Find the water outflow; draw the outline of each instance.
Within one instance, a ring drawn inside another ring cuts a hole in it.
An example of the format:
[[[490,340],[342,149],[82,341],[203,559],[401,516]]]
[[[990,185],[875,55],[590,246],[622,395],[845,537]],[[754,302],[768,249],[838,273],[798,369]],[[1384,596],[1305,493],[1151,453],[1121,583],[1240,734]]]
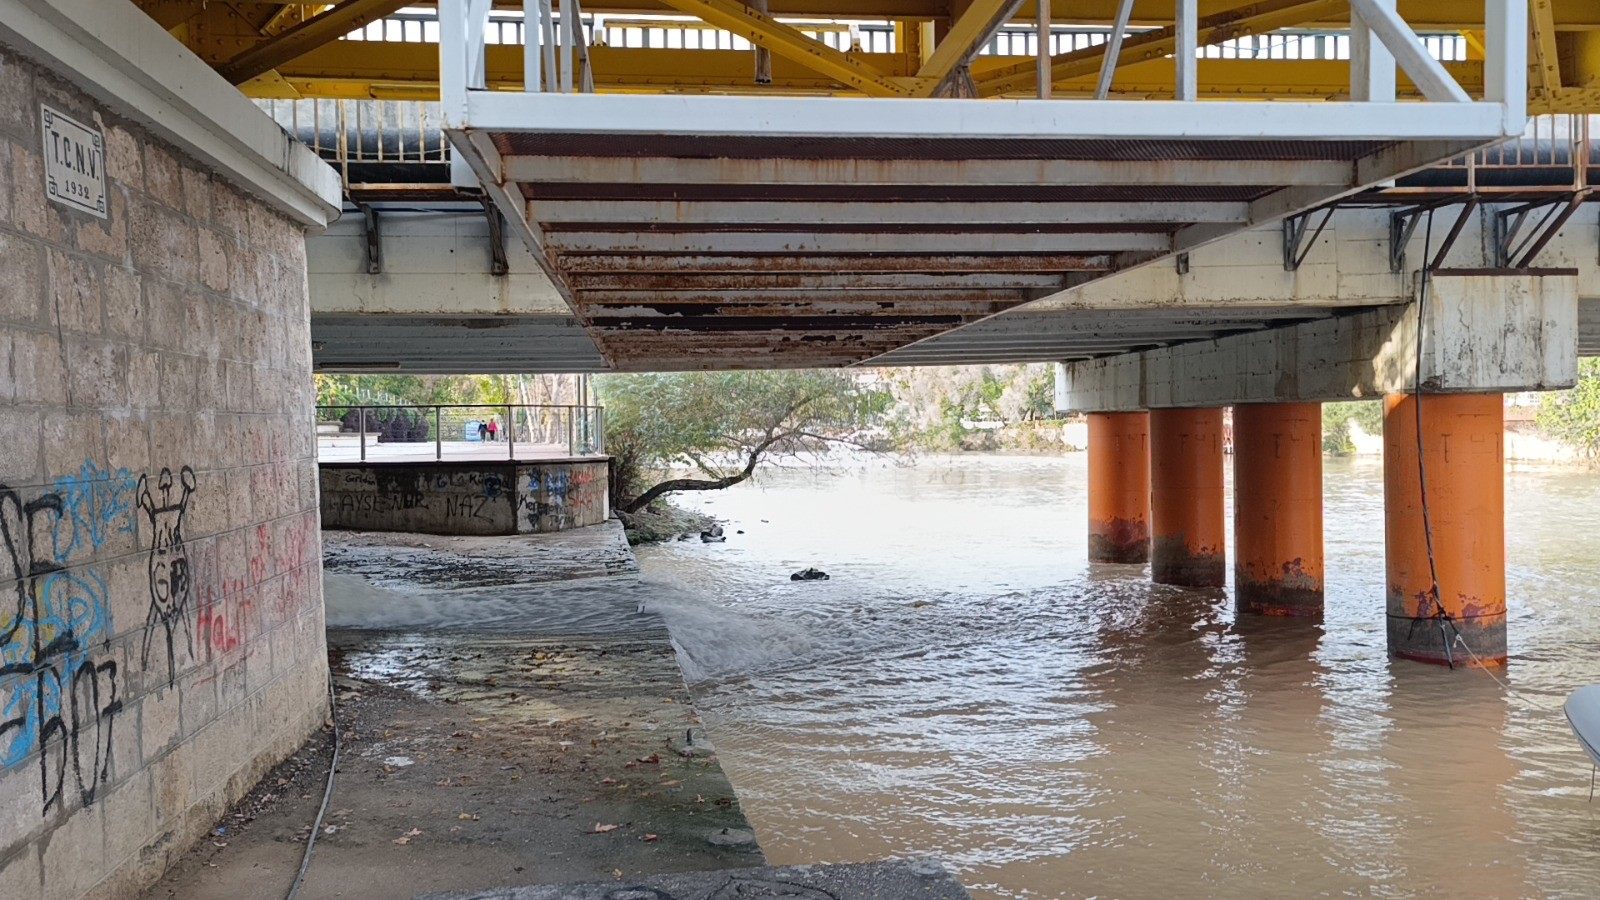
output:
[[[1600,505],[1600,478],[1554,471],[1510,474],[1511,697],[1481,672],[1451,672],[1385,658],[1381,465],[1330,461],[1327,468],[1328,608],[1324,623],[1235,617],[1229,593],[1152,586],[1141,568],[1086,565],[1083,459],[964,458],[835,474],[773,472],[760,484],[691,500],[727,520],[728,544],[671,543],[640,552],[651,609],[669,622],[707,724],[769,856],[780,863],[935,854],[951,861],[978,897],[1241,896],[1324,894],[1600,895],[1600,849],[1591,841],[1600,808],[1586,804],[1589,771],[1558,710],[1566,691],[1600,678],[1600,568],[1583,540]],[[828,582],[790,583],[788,573],[813,565],[830,573]]]

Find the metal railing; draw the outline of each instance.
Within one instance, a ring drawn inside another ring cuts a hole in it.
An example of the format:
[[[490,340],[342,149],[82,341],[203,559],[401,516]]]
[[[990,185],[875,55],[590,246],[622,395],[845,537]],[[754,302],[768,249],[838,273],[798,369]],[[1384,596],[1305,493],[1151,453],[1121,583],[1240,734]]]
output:
[[[586,43],[620,48],[752,50],[747,39],[695,19],[662,17],[639,18],[583,14],[575,25]],[[1301,29],[1287,29],[1268,34],[1229,39],[1199,50],[1202,57],[1222,59],[1257,59],[1346,60],[1350,57],[1348,33]],[[836,50],[872,53],[900,53],[892,22],[807,22],[792,22],[796,29]],[[407,43],[438,43],[438,21],[430,14],[400,13],[370,23],[347,36],[345,40]],[[1034,56],[1038,51],[1038,28],[1013,24],[1001,27],[978,51],[983,56]],[[1110,27],[1061,25],[1050,28],[1050,52],[1058,54],[1106,43],[1111,33]],[[521,45],[525,30],[521,15],[495,11],[486,19],[484,42],[491,45]],[[1456,33],[1418,33],[1429,54],[1443,62],[1467,59],[1467,39]],[[557,24],[562,19],[558,10],[552,17]],[[1146,29],[1129,29],[1130,36]]]
[[[458,460],[526,460],[596,456],[605,454],[603,406],[491,404],[434,405],[398,405],[318,406],[314,437],[318,462],[404,462]]]

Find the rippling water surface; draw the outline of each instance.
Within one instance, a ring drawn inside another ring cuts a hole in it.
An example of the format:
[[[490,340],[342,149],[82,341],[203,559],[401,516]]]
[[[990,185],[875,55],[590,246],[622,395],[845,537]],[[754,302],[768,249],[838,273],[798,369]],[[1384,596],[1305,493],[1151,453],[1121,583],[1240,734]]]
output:
[[[1589,804],[1590,769],[1558,709],[1567,691],[1600,679],[1599,477],[1555,470],[1511,472],[1507,479],[1511,663],[1508,692],[1487,675],[1388,660],[1384,649],[1381,466],[1329,460],[1326,479],[1328,590],[1326,622],[1235,620],[1229,593],[1150,586],[1142,568],[1086,564],[1084,457],[963,457],[828,473],[772,472],[759,484],[686,500],[728,520],[728,544],[675,543],[642,551],[645,580],[632,591],[671,624],[710,730],[770,859],[779,864],[933,854],[947,860],[978,897],[1600,896],[1600,802]],[[814,564],[833,576],[827,583],[790,583],[788,573]],[[631,593],[615,613],[624,620],[636,610]]]

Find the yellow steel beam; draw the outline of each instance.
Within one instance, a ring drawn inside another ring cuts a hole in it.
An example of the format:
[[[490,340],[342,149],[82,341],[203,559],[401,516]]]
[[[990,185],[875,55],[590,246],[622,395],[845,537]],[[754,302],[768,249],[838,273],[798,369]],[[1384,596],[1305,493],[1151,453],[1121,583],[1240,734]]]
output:
[[[1532,93],[1552,94],[1560,90],[1562,86],[1552,0],[1529,0],[1529,36],[1530,52],[1528,61],[1530,72],[1529,84],[1533,89]]]
[[[965,10],[938,44],[933,53],[917,72],[917,77],[927,80],[925,84],[917,89],[916,95],[926,97],[938,93],[949,80],[956,67],[969,60],[994,33],[998,28],[1015,15],[1024,0],[975,0]]]
[[[409,4],[408,0],[344,0],[336,6],[300,24],[262,42],[218,67],[218,72],[234,84],[242,83],[265,73],[315,48],[331,42],[368,23],[392,14]]]
[[[872,21],[945,19],[951,16],[956,4],[945,0],[770,0],[770,14],[780,17],[825,18]],[[1481,29],[1484,24],[1483,0],[1398,0],[1398,13],[1417,31]],[[1059,24],[1107,24],[1114,20],[1119,0],[1052,0],[1052,18]],[[1590,0],[1551,0],[1556,25],[1559,30],[1600,29],[1600,4]],[[673,8],[664,0],[592,0],[584,5],[584,12],[615,15],[671,13]],[[1135,0],[1131,21],[1135,26],[1160,25],[1172,22],[1173,0]],[[217,0],[134,0],[160,22],[171,13],[161,14],[158,10],[217,4]],[[229,5],[243,9],[281,7],[283,0],[228,0]],[[1201,16],[1222,11],[1235,4],[1230,0],[1199,0]],[[1315,21],[1316,26],[1348,27],[1348,16],[1335,12]],[[496,8],[521,10],[521,0],[495,0]],[[435,5],[427,0],[421,0],[407,5],[426,7]]]
[[[250,96],[275,97],[299,95],[344,98],[437,99],[437,46],[426,44],[401,45],[355,42],[320,49],[276,70],[283,81],[258,79],[241,86]],[[729,50],[689,51],[595,46],[591,51],[597,89],[603,92],[708,92],[751,91],[748,52]],[[1203,97],[1244,99],[1259,98],[1339,99],[1348,95],[1348,62],[1320,60],[1199,60],[1201,93]],[[1119,72],[1116,94],[1125,97],[1168,97],[1173,93],[1171,61],[1160,59],[1125,65]],[[834,80],[789,60],[774,59],[774,81],[762,93],[840,94]],[[520,90],[522,86],[521,47],[491,44],[487,49],[487,77],[489,89]],[[1445,63],[1445,67],[1468,92],[1482,91],[1482,62]],[[1064,97],[1093,94],[1095,74],[1055,81],[1056,93]],[[864,54],[864,59],[889,72],[905,71],[906,60],[897,54]],[[980,57],[972,64],[975,77],[1016,62],[1017,57]],[[1402,97],[1417,96],[1402,72],[1399,88]]]
[[[771,17],[732,0],[662,0],[677,11],[697,16],[709,24],[740,36],[778,56],[797,62],[871,96],[908,97],[912,95],[912,85],[904,80],[893,80],[884,72],[854,56],[836,50]]]
[[[1198,44],[1204,46],[1244,36],[1264,33],[1299,24],[1347,6],[1347,0],[1265,0],[1199,18]],[[1131,36],[1124,40],[1116,65],[1120,67],[1131,63],[1166,57],[1173,53],[1176,43],[1173,26],[1169,26]],[[975,79],[980,96],[1036,90],[1038,71],[1034,62],[1028,61],[1009,66]],[[1053,56],[1052,78],[1059,81],[1099,71],[1108,48],[1103,44]]]

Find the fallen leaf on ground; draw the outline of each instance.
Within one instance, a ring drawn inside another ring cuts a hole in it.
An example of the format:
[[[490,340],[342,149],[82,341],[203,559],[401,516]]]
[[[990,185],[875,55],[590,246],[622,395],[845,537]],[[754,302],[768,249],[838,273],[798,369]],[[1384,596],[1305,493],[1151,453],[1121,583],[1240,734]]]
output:
[[[654,842],[658,840],[658,835],[654,834],[645,834],[643,840],[646,842]]]
[[[619,824],[602,824],[597,822],[593,830],[596,833],[605,833],[616,830],[621,827]]]

